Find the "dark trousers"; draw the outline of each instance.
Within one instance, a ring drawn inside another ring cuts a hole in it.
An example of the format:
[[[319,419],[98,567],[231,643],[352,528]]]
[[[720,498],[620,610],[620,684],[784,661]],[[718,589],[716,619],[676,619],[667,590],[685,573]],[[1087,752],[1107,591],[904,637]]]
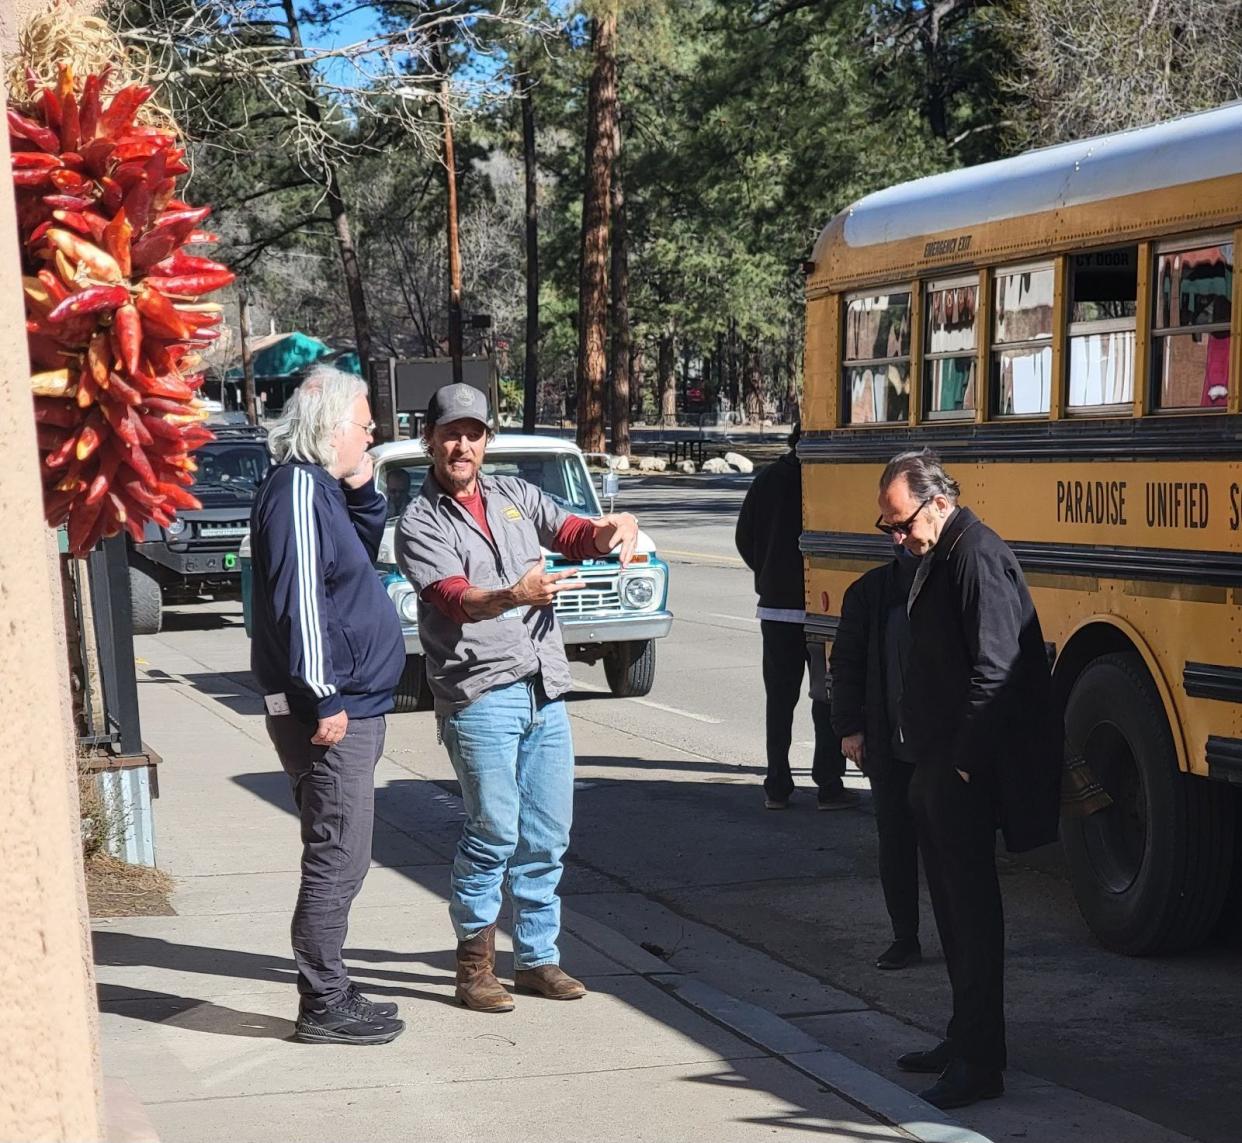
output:
[[[953,1009],[946,1036],[962,1059],[989,1069],[1003,1069],[1007,1063],[1003,1012],[1004,930],[1002,905],[995,860],[995,817],[988,774],[977,771],[967,784],[950,764],[930,762],[916,766],[909,792],[931,900],[952,987]]]
[[[826,668],[823,644],[807,644],[801,624],[763,620],[761,624],[763,655],[762,667],[766,698],[766,739],[767,771],[764,783],[765,793],[772,798],[787,798],[794,788],[789,759],[794,712],[800,696],[804,678],[809,668],[811,681],[812,715],[815,737],[812,778],[821,793],[832,794],[842,790],[845,760],[831,726],[831,708],[827,699]]]
[[[909,792],[914,765],[890,758],[877,773],[868,775],[871,789],[879,842],[879,872],[886,905],[892,924],[894,940],[917,939],[919,932],[918,865],[917,827],[909,799]]]
[[[291,716],[267,717],[266,727],[290,781],[301,824],[302,852],[300,888],[291,924],[291,942],[298,975],[298,991],[305,1000],[331,1004],[341,1000],[350,983],[342,958],[350,907],[361,888],[371,860],[374,808],[374,769],[383,750],[386,720],[383,716],[350,720],[345,737],[331,748],[310,743],[316,725]]]

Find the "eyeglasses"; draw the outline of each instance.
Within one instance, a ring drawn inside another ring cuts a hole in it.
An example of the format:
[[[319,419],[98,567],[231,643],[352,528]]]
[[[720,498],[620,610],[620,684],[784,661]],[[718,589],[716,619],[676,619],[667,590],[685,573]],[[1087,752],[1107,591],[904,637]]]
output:
[[[890,536],[898,534],[908,536],[916,519],[925,507],[934,500],[934,496],[930,496],[923,501],[910,517],[903,521],[896,524],[889,524],[884,521],[882,515],[876,520],[875,527],[882,532]]]
[[[369,435],[373,435],[376,429],[376,424],[373,420],[366,423],[355,422],[351,420],[346,422],[354,425],[358,427],[363,428],[365,433]]]

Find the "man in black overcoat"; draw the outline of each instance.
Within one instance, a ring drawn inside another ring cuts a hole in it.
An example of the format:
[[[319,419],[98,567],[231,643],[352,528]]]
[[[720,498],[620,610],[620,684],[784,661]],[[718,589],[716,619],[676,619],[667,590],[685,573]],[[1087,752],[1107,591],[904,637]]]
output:
[[[920,562],[908,599],[912,647],[901,708],[901,726],[916,758],[910,793],[926,875],[952,987],[953,1011],[945,1039],[932,1051],[907,1053],[897,1063],[908,1071],[940,1072],[939,1080],[921,1096],[942,1109],[1002,1095],[1006,1052],[1003,1009],[1004,941],[1002,905],[995,861],[995,831],[998,826],[1011,853],[1053,842],[1057,835],[1062,739],[1055,727],[1048,660],[1041,628],[1022,572],[1010,548],[969,509],[958,505],[959,487],[929,450],[895,456],[881,476],[877,527],[898,539]]]

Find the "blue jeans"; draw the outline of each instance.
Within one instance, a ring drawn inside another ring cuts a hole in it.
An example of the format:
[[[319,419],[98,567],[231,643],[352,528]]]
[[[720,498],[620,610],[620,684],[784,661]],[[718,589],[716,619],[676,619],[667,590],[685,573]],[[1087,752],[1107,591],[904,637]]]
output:
[[[459,942],[495,923],[499,914],[505,873],[514,912],[513,938],[516,969],[559,963],[560,903],[556,893],[569,840],[573,805],[574,756],[568,715],[563,701],[546,701],[537,679],[526,679],[488,692],[465,708],[442,719],[441,733],[462,789],[466,820],[453,865],[450,915]]]

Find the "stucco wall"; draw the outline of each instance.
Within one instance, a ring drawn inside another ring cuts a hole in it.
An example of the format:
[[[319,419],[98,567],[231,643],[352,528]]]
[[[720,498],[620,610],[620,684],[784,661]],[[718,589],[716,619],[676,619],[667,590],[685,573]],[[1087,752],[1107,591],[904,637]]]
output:
[[[41,519],[37,457],[31,412],[20,278],[7,132],[0,131],[0,458],[0,646],[0,802],[5,818],[0,834],[0,958],[4,984],[0,991],[0,1140],[92,1140],[101,1138],[95,999],[85,919],[73,737],[68,710],[68,686],[58,584],[52,575],[48,532]],[[19,21],[42,5],[26,0],[0,0],[0,52],[12,49]]]

